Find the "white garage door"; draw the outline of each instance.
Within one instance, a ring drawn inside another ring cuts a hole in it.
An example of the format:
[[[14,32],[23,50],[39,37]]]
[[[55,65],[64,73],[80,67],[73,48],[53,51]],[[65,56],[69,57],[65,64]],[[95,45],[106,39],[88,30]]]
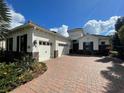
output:
[[[39,45],[39,61],[45,61],[50,59],[51,55],[51,46],[48,44],[49,45],[45,44],[43,45]]]
[[[67,44],[63,44],[59,43],[58,46],[58,55],[60,58],[63,54],[64,55],[68,54],[68,48]]]

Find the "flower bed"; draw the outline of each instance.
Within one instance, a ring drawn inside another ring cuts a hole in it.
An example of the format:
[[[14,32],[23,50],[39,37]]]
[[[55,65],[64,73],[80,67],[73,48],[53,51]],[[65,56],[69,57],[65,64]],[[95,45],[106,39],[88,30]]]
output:
[[[0,93],[5,93],[10,91],[16,88],[16,87],[21,85],[27,82],[32,80],[33,78],[37,77],[42,74],[47,70],[47,67],[45,63],[37,62],[33,61],[35,60],[24,58],[26,59],[21,60],[17,60],[16,62],[7,63],[5,62],[1,62],[0,65]]]

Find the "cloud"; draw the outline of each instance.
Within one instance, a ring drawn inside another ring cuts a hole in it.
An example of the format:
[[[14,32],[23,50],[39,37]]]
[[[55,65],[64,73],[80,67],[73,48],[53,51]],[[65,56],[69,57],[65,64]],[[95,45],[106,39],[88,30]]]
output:
[[[84,29],[87,33],[94,34],[101,34],[105,35],[114,34],[115,30],[114,31],[115,27],[115,24],[117,20],[120,16],[114,16],[109,19],[104,21],[100,20],[96,21],[98,20],[90,20],[84,25]]]
[[[13,28],[21,25],[25,23],[25,17],[20,13],[18,13],[10,6],[9,5],[10,9],[10,13],[12,18],[11,19],[10,28]]]
[[[57,32],[63,36],[68,37],[69,35],[67,31],[68,31],[68,26],[67,25],[63,25],[60,27],[51,28],[50,31],[53,31]]]
[[[117,32],[114,30],[114,29],[109,31],[104,35],[113,35]]]

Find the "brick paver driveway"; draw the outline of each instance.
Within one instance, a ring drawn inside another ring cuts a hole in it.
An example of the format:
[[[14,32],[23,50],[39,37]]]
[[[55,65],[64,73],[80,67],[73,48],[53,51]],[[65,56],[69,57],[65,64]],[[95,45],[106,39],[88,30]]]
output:
[[[117,64],[118,60],[113,60],[109,58],[96,57],[92,57],[74,56],[64,56],[64,57],[53,59],[47,62],[48,69],[46,73],[42,75],[30,82],[26,84],[21,86],[10,93],[124,93],[123,88],[124,90],[124,68],[123,64],[118,63]]]

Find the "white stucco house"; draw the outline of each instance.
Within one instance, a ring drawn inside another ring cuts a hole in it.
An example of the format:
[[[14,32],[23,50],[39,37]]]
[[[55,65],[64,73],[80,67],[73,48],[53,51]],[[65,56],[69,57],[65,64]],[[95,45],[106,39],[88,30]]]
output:
[[[12,55],[14,55],[10,53],[14,53],[16,55],[20,53],[27,53],[31,55],[31,56],[39,61],[45,61],[50,59],[51,58],[61,57],[62,55],[66,55],[70,53],[80,53],[82,54],[88,52],[101,52],[105,51],[110,44],[109,37],[107,36],[93,35],[85,33],[85,31],[81,28],[77,28],[69,30],[68,29],[69,37],[66,37],[62,36],[56,32],[45,29],[31,22],[29,22],[21,26],[19,26],[13,29],[9,32],[8,31],[8,36],[6,40],[6,51]]]
[[[76,29],[72,29],[68,31],[70,39],[71,39],[71,51],[74,52],[76,51],[78,53],[82,53],[80,54],[88,52],[94,53],[99,52],[104,53],[102,52],[107,52],[109,47],[110,47],[110,37],[108,36],[98,35],[88,34],[81,28],[74,28]]]
[[[49,60],[51,58],[60,57],[60,56],[69,54],[70,46],[70,39],[62,36],[57,33],[49,31],[43,28],[38,26],[35,24],[31,22],[28,23],[23,25],[15,28],[11,30],[8,34],[8,36],[6,42],[6,50],[10,52],[14,52],[17,53],[22,52],[31,54],[33,57],[34,58],[38,60],[38,61],[42,61]]]

